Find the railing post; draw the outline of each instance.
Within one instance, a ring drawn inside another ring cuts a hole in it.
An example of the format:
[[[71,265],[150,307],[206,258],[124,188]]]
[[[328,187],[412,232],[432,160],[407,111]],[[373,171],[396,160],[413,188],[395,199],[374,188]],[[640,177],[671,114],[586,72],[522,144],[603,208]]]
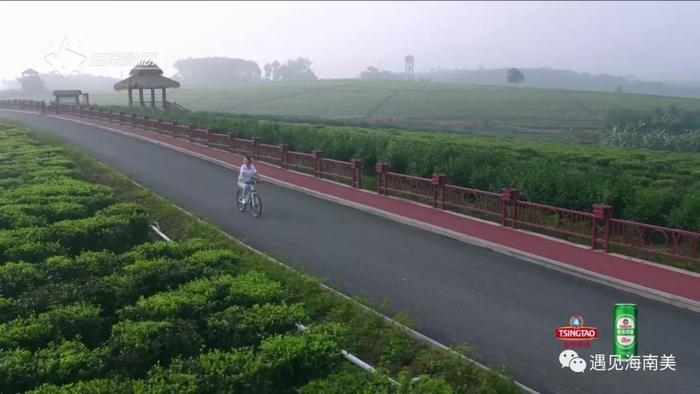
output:
[[[258,156],[258,150],[259,138],[257,137],[252,137],[251,142],[252,140],[252,158],[255,160],[257,160]]]
[[[236,133],[232,132],[228,134],[229,142],[229,150],[232,154],[235,150],[235,141],[236,139],[235,134]]]
[[[353,172],[353,187],[360,189],[362,188],[362,181],[363,161],[360,159],[353,159],[351,160]]]
[[[194,135],[196,127],[196,125],[192,124],[190,124],[188,132],[188,139],[191,143],[194,139]]]
[[[598,231],[598,223],[601,222],[604,224],[605,232],[605,244],[604,242],[605,251],[608,252],[609,250],[610,234],[610,220],[613,214],[613,208],[610,206],[602,204],[594,204],[593,207],[593,214],[592,249],[596,249],[597,245]]]
[[[281,156],[281,167],[285,169],[288,169],[288,153],[290,146],[287,144],[280,144]]]
[[[213,140],[213,130],[210,128],[208,128],[207,131],[207,144],[208,146],[212,146]]]
[[[321,177],[321,161],[323,157],[323,155],[322,151],[318,151],[314,150],[312,153],[315,163],[315,177]]]
[[[505,188],[502,193],[501,198],[503,200],[502,219],[502,224],[506,227],[508,219],[507,209],[508,205],[512,205],[512,224],[513,228],[517,228],[517,211],[518,191],[517,189]]]
[[[440,197],[441,203],[440,205],[441,209],[444,209],[444,201],[445,197],[444,188],[446,181],[446,174],[433,174],[431,181],[432,185],[434,185],[433,190],[433,208],[437,208],[438,204],[438,196]]]
[[[383,194],[388,195],[386,188],[386,175],[390,169],[390,165],[387,163],[377,162],[375,167],[375,171],[377,175],[377,194]]]

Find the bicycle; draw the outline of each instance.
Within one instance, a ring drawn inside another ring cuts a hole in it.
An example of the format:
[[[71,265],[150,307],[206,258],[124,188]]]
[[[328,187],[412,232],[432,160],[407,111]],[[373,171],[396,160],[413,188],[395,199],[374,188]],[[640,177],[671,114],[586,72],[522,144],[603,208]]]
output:
[[[241,201],[245,188],[238,188],[236,196],[236,203],[238,208],[240,212],[245,212],[249,205],[251,207],[251,211],[256,218],[260,217],[262,213],[262,204],[260,196],[259,196],[254,185],[262,182],[258,180],[255,180],[250,183],[250,190],[249,194],[246,199],[246,203],[244,205]]]

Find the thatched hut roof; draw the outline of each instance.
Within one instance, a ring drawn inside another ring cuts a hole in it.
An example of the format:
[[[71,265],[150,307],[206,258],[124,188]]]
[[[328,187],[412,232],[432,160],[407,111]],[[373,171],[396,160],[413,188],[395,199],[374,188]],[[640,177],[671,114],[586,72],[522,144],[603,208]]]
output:
[[[136,89],[149,89],[172,88],[176,88],[180,87],[180,83],[174,80],[162,76],[163,72],[155,63],[149,61],[137,64],[130,72],[130,76],[114,85],[114,90],[125,90],[129,88]]]

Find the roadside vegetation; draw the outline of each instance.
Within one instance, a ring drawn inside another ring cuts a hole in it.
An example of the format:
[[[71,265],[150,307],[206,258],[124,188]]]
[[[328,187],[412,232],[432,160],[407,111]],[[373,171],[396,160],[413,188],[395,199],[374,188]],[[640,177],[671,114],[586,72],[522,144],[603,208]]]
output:
[[[319,124],[282,122],[206,112],[176,113],[133,108],[128,112],[211,128],[218,132],[234,132],[238,138],[260,137],[263,142],[273,144],[287,143],[295,150],[306,152],[321,150],[325,156],[338,160],[363,159],[369,187],[373,187],[374,166],[377,161],[390,162],[392,171],[429,178],[435,171],[447,174],[449,183],[498,193],[505,187],[519,188],[521,197],[529,201],[577,210],[590,211],[593,204],[604,203],[614,206],[614,217],[700,232],[700,155],[689,153],[658,152],[646,149],[592,147],[547,141],[369,128],[334,126]],[[110,107],[117,112],[125,107]]]
[[[503,393],[519,392],[513,382],[475,367],[458,356],[428,348],[353,303],[320,289],[318,280],[289,270],[249,251],[213,227],[185,213],[78,150],[65,145],[54,138],[7,123],[0,123],[0,372],[0,392],[71,393],[217,393],[221,392],[274,393]],[[339,349],[345,349],[379,368],[373,375],[344,361]],[[152,238],[147,225],[155,220],[177,242],[168,243]],[[300,331],[296,324],[303,323],[308,329]],[[400,386],[393,385],[389,377],[399,380]]]

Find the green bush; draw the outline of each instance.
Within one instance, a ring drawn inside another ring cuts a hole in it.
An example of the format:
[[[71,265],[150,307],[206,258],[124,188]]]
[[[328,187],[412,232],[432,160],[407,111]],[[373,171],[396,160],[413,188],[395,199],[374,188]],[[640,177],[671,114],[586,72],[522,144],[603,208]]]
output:
[[[54,309],[38,315],[32,315],[28,317],[15,319],[0,325],[0,348],[11,348],[17,346],[25,347],[29,349],[36,349],[47,344],[52,341],[59,341],[63,339],[71,339],[79,336],[88,344],[98,344],[103,336],[103,320],[100,316],[100,308],[94,305],[82,304],[76,304]]]
[[[301,304],[285,305],[263,304],[265,305],[255,305],[250,308],[244,308],[237,306],[232,306],[221,312],[213,314],[207,318],[207,334],[208,342],[213,346],[223,349],[244,346],[255,345],[270,336],[288,332],[296,328],[296,323],[304,322],[308,318]]]
[[[4,393],[13,392],[22,392],[35,386],[37,382],[36,373],[35,360],[31,351],[17,348],[13,349],[4,349],[0,347],[0,391]]]
[[[363,159],[368,181],[374,174],[374,166],[378,160],[390,162],[394,171],[428,178],[435,172],[446,172],[450,183],[499,193],[505,187],[517,187],[522,196],[530,201],[572,209],[590,211],[593,204],[600,203],[613,204],[617,218],[630,219],[625,212],[632,212],[644,203],[637,201],[636,191],[653,190],[651,183],[658,179],[675,179],[679,185],[673,192],[667,191],[671,196],[696,194],[700,192],[699,177],[688,176],[700,165],[697,155],[661,153],[637,150],[582,146],[562,143],[465,135],[443,134],[385,129],[373,129],[249,119],[234,115],[200,112],[184,114],[157,112],[159,117],[213,128],[219,132],[235,132],[239,138],[259,137],[263,142],[272,144],[289,143],[295,151],[308,152],[318,149],[323,151],[325,156],[338,160]],[[672,150],[700,150],[700,130],[678,133],[677,125],[662,114],[655,117],[675,135],[665,147]],[[671,225],[670,213],[677,205],[653,208],[649,216],[664,219],[658,224]],[[639,114],[629,115],[618,120],[610,119],[607,125],[639,120]],[[693,231],[700,231],[700,227],[685,227]],[[633,134],[646,138],[651,134]],[[614,143],[624,147],[629,145]]]
[[[269,279],[265,274],[257,271],[252,271],[243,275],[237,276],[227,275],[223,275],[210,279],[204,279],[191,282],[183,286],[183,291],[194,294],[199,294],[204,295],[210,299],[221,302],[224,305],[233,305],[250,306],[255,304],[274,303],[281,301],[284,292],[280,283]]]
[[[0,323],[4,323],[8,321],[13,320],[19,317],[23,312],[23,307],[15,300],[10,298],[0,297]]]
[[[148,218],[144,209],[136,206],[119,206],[118,210],[102,212],[95,216],[83,219],[60,221],[47,227],[44,239],[49,242],[58,242],[75,254],[88,250],[97,250],[126,251],[134,245],[145,242],[148,235]]]
[[[187,373],[183,370],[182,364],[177,360],[167,369],[162,368],[159,364],[155,366],[144,380],[136,380],[133,384],[133,390],[134,394],[169,394],[173,393],[184,394],[193,394],[198,393],[198,384],[196,375]]]
[[[109,342],[115,368],[119,369],[132,376],[141,377],[157,362],[166,365],[176,356],[192,356],[197,353],[203,341],[192,324],[185,321],[168,322],[164,321],[151,321],[133,322],[123,321],[115,324],[112,328],[112,335]]]
[[[225,392],[238,393],[264,393],[267,385],[261,385],[258,375],[261,368],[261,362],[251,349],[235,349],[229,352],[224,352],[217,350],[199,355],[193,368],[196,372],[200,393],[221,393]],[[277,391],[283,391],[286,385],[277,387]]]
[[[73,258],[62,256],[55,256],[48,259],[43,263],[42,267],[45,271],[49,279],[57,281],[71,281],[84,280],[91,277],[98,277],[108,275],[120,268],[122,264],[121,260],[116,254],[109,251],[87,251]]]
[[[135,306],[129,306],[122,310],[119,314],[122,320],[126,319],[133,320],[165,320],[185,318],[201,318],[215,305],[205,295],[178,291],[169,292],[159,293],[147,298],[143,298],[139,299]]]
[[[310,328],[301,335],[293,336],[276,336],[265,340],[260,346],[260,355],[262,380],[275,387],[300,387],[312,380],[326,375],[337,367],[342,359],[339,344],[345,332],[343,327],[334,323],[328,323]]]
[[[46,384],[41,386],[34,390],[26,392],[33,394],[104,394],[127,393],[132,393],[132,381],[122,381],[114,379],[103,379],[105,378],[85,381],[81,381],[61,386]]]
[[[44,274],[32,264],[21,262],[16,263],[8,262],[0,267],[0,296],[10,297],[14,297],[24,292],[45,282],[46,278]]]

